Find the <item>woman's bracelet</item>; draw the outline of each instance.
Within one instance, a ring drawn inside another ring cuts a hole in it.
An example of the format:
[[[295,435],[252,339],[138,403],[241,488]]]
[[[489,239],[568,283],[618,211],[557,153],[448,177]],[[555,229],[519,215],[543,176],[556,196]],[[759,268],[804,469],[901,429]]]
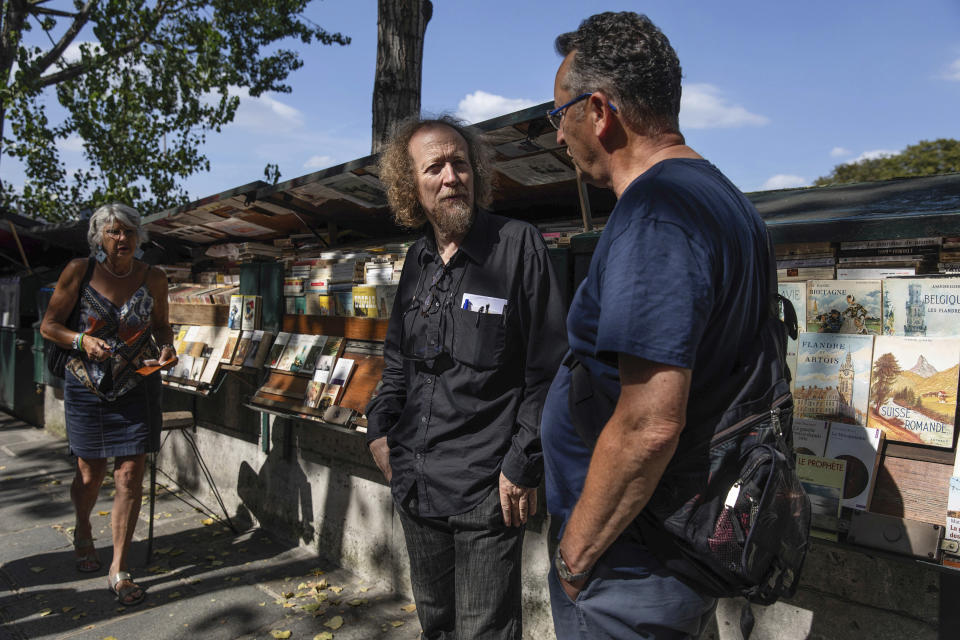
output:
[[[84,334],[82,332],[78,332],[74,337],[72,344],[72,349],[78,351],[82,350],[82,346],[83,338]]]
[[[172,344],[166,343],[168,344],[163,344],[159,345],[159,349],[161,352],[165,349],[168,348],[176,353],[176,351],[174,345]]]

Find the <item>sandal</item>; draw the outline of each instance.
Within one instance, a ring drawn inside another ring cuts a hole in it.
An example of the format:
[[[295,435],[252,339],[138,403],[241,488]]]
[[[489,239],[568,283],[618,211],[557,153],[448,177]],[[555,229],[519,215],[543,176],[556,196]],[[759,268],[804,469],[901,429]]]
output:
[[[85,573],[89,573],[98,572],[101,568],[101,564],[97,555],[93,540],[92,538],[78,539],[74,531],[74,536],[73,545],[76,552],[91,547],[92,551],[83,555],[75,556],[75,565],[78,572]]]
[[[131,573],[124,571],[120,571],[112,577],[108,577],[108,588],[117,598],[118,603],[125,606],[133,606],[140,603],[144,600],[146,594],[144,589],[140,586],[133,583]],[[123,581],[131,582],[130,586],[117,589],[117,585]]]

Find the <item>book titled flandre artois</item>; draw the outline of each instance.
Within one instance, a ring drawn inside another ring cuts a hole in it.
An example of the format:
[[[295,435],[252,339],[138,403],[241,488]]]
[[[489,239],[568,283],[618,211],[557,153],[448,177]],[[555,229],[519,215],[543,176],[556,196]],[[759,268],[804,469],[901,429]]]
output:
[[[879,335],[881,331],[882,302],[881,280],[812,280],[807,283],[807,330],[825,333],[863,334]]]
[[[869,335],[823,334],[808,332],[798,335],[798,358],[794,397],[797,416],[854,424],[865,425],[869,392],[871,359],[874,337]]]
[[[883,429],[888,439],[945,448],[952,448],[955,421],[960,363],[960,338],[936,338],[889,336],[878,336],[875,343],[870,392],[868,426]]]

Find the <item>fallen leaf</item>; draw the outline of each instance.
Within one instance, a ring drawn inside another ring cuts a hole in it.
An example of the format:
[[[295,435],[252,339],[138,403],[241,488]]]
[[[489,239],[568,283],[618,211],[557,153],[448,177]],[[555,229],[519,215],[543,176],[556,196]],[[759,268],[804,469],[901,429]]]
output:
[[[184,551],[180,549],[176,549],[172,551],[171,551],[169,556],[174,557],[182,554]]]
[[[322,570],[318,569],[314,569],[311,573],[313,574],[311,575],[319,576],[324,575],[325,572]]]
[[[401,607],[401,611],[402,610],[406,612],[412,612],[416,610],[416,606],[415,603],[412,603]]]
[[[35,573],[40,573],[46,570],[44,569],[46,568],[37,566],[33,566],[29,568],[31,569],[30,570]]]
[[[291,631],[288,630],[284,631],[276,630],[272,630],[270,633],[273,638],[282,639],[287,639],[291,637]]]
[[[281,593],[282,597],[288,599],[294,597],[294,592],[285,592]]]
[[[201,521],[203,525],[208,526],[209,526],[213,525],[215,521],[211,518],[208,518]]]
[[[298,584],[297,589],[300,590],[309,588],[310,585],[306,584],[308,583],[300,582],[302,583]]]
[[[294,608],[296,605],[294,603],[290,602],[285,602],[283,605],[284,608]]]
[[[154,553],[159,554],[157,555],[162,555],[170,553],[173,549],[173,547],[163,547],[165,548],[160,548],[155,550]]]
[[[223,561],[219,560],[214,560],[210,562],[211,566],[221,566],[224,564]]]
[[[333,640],[333,634],[329,632],[324,631],[314,636],[313,640]]]
[[[338,594],[343,590],[343,586],[330,586],[329,589],[331,591]]]
[[[335,616],[323,623],[325,624],[323,625],[333,630],[339,629],[343,624],[343,618],[340,616]]]
[[[327,588],[328,586],[326,579],[321,579],[321,580],[314,585],[314,586],[317,591],[321,591]]]
[[[72,606],[65,606],[67,607],[62,607],[61,610],[64,613],[66,613],[70,611],[75,607]]]
[[[318,602],[315,602],[306,604],[301,607],[304,611],[310,612],[314,612],[322,606],[322,603]]]
[[[180,592],[177,591],[170,594],[169,594],[168,598],[171,599],[177,598],[181,596]]]
[[[51,614],[52,613],[52,609],[46,608],[48,609],[44,609],[39,612],[40,617],[45,617]]]
[[[206,557],[205,555],[205,559],[212,561],[216,559],[216,556],[212,555],[207,555]]]
[[[306,590],[302,591],[298,591],[296,594],[296,598],[310,597],[315,595],[315,592],[310,590]]]
[[[87,615],[85,612],[81,612],[77,614],[73,616],[72,615],[72,620],[76,621],[83,617]]]
[[[362,593],[365,593],[369,591],[370,587],[362,587],[358,590]]]
[[[265,607],[266,603],[267,602],[262,602],[257,606],[264,607]]]
[[[240,577],[233,576],[235,577],[230,577],[226,579],[229,581],[234,582],[238,582],[240,579]]]
[[[394,627],[398,627],[402,626],[406,623],[405,622],[400,620],[395,620],[390,622],[390,624]]]
[[[98,515],[102,516],[106,516],[109,515],[109,511],[101,510],[102,511],[98,511]]]
[[[354,599],[348,602],[348,605],[356,607],[357,606],[363,605],[369,602],[365,599],[361,599],[357,598],[359,599]]]
[[[61,481],[55,479],[50,482],[51,485],[60,485],[61,483]]]

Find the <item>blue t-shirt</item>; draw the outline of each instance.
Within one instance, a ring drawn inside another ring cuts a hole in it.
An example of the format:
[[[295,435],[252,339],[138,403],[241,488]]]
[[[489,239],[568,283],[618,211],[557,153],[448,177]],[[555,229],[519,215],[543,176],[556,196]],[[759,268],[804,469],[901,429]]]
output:
[[[587,275],[575,294],[566,322],[570,348],[590,371],[593,383],[604,387],[613,398],[619,395],[620,386],[616,358],[620,352],[663,364],[692,369],[686,430],[723,409],[725,397],[715,391],[720,381],[728,380],[738,368],[738,356],[756,336],[767,309],[769,270],[765,226],[751,202],[715,167],[703,159],[670,159],[660,162],[633,181],[619,199],[598,242]],[[571,424],[567,396],[569,370],[562,366],[550,389],[543,412],[541,435],[544,452],[547,502],[550,513],[565,523],[581,492],[591,453]]]

